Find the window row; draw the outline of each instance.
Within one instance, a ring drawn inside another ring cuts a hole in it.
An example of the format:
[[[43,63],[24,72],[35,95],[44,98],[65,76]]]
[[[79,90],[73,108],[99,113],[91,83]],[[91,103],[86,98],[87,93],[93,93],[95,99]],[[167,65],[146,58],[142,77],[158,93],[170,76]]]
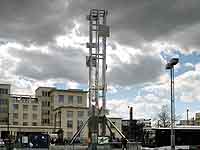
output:
[[[50,92],[46,91],[42,91],[42,96],[50,96]]]
[[[45,123],[49,124],[50,123],[50,119],[42,119],[42,124],[47,124]]]
[[[73,118],[74,112],[72,111],[67,111],[67,118]],[[82,118],[84,115],[84,111],[78,111],[77,113],[77,117],[80,118]]]
[[[38,105],[32,105],[32,111],[38,111]],[[19,108],[19,104],[13,104],[13,110],[18,110]],[[28,111],[28,109],[29,105],[23,105],[23,111]]]
[[[19,114],[17,113],[13,113],[13,119],[18,119],[19,118]],[[32,114],[32,118],[33,120],[37,120],[38,117],[37,114]],[[23,113],[23,117],[24,121],[26,119],[28,119],[28,114],[27,113]]]
[[[42,106],[50,106],[50,101],[42,101]]]
[[[8,122],[8,118],[0,118],[0,124],[3,123],[7,123]]]
[[[67,128],[73,128],[73,120],[67,120]],[[81,120],[77,120],[77,130],[83,125],[83,121]]]
[[[8,89],[6,89],[0,88],[0,94],[8,94]]]
[[[65,96],[63,95],[58,95],[58,102],[62,104],[64,103]],[[68,104],[74,104],[75,103],[74,100],[75,100],[74,97],[76,96],[68,96]],[[82,96],[77,96],[77,104],[81,104],[84,102],[82,100]]]
[[[8,100],[4,99],[0,99],[0,105],[4,104],[8,104]]]
[[[8,108],[6,107],[0,107],[0,113],[7,113],[8,112]]]
[[[24,126],[28,126],[28,122],[23,122],[22,126],[23,125]],[[37,122],[32,122],[32,126],[37,126]],[[13,125],[19,125],[19,123],[17,122],[13,122]]]
[[[42,110],[42,115],[50,115],[50,111],[48,110]]]

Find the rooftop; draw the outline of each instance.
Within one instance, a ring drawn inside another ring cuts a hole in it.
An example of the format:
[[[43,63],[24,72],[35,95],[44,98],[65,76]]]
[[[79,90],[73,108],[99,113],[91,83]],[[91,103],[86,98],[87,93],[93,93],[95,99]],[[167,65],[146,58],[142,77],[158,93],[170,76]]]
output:
[[[56,88],[52,89],[52,93],[53,91],[64,92],[71,92],[84,93],[88,93],[88,91],[84,91],[83,89],[69,89],[65,90],[61,89],[54,89]]]

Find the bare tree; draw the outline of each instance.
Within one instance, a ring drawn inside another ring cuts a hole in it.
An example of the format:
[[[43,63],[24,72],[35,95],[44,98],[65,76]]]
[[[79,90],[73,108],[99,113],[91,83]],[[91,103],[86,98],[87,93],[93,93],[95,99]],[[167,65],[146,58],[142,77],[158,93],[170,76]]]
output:
[[[158,118],[158,125],[156,126],[161,127],[169,127],[170,125],[170,111],[168,105],[162,105],[161,109],[157,116]]]

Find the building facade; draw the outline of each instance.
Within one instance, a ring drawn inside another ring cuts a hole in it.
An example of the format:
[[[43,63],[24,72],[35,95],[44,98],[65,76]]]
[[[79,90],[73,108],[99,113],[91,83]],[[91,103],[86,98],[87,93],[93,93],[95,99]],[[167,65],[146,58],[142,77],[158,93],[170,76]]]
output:
[[[41,106],[40,101],[37,100],[39,99],[32,96],[22,95],[10,95],[9,100],[9,124],[11,125],[28,126],[41,126]]]
[[[51,96],[50,97],[50,92],[54,89],[56,88],[50,87],[40,87],[36,89],[35,93],[36,99],[37,97],[39,101],[40,101],[42,109],[41,112],[41,125],[44,126],[52,126],[53,124],[53,100]]]
[[[198,126],[200,126],[200,113],[196,113],[195,116],[195,124]]]
[[[143,138],[143,132],[144,128],[151,128],[151,119],[132,119],[128,120],[122,120],[122,131],[125,136],[131,141],[133,141],[142,142]]]
[[[64,131],[64,139],[71,139],[78,129],[88,120],[89,116],[89,108],[87,102],[87,91],[82,90],[78,89],[60,90],[53,87],[41,87],[37,88],[35,92],[35,96],[31,95],[18,95],[10,93],[10,89],[11,85],[7,84],[0,84],[0,137],[5,139],[8,135],[8,132],[13,138],[22,135],[26,135],[37,132],[38,133],[55,133],[61,129]],[[121,131],[122,118],[109,118],[115,125]],[[86,126],[77,138],[81,139],[87,139],[88,135],[88,127]],[[113,135],[117,138],[121,138],[117,131],[110,125]],[[109,135],[111,134],[108,128],[106,130],[106,134]]]
[[[59,128],[64,130],[64,137],[67,137],[65,138],[70,139],[80,127],[81,125],[87,121],[88,117],[87,97],[87,92],[82,90],[61,90],[53,89],[50,94],[51,98],[53,99],[52,104],[53,106],[51,111],[53,112],[53,118],[54,126],[55,128]],[[81,134],[80,137],[83,138],[87,138],[87,128],[84,128],[84,130]]]
[[[8,114],[9,108],[9,101],[10,89],[10,85],[8,84],[0,84],[0,124],[2,125],[6,125],[8,124],[9,112]]]

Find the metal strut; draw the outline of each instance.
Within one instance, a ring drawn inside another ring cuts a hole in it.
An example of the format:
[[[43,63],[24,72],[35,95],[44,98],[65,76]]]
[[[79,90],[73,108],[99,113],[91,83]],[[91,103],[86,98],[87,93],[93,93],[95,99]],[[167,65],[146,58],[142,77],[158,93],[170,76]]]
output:
[[[106,89],[107,91],[106,74],[107,67],[106,60],[106,40],[110,35],[109,26],[106,25],[106,18],[108,13],[107,10],[95,9],[91,9],[88,16],[87,15],[87,19],[89,23],[89,41],[90,42],[86,43],[86,46],[89,50],[89,56],[86,56],[86,64],[89,69],[89,118],[80,129],[76,132],[71,141],[70,143],[71,145],[86,125],[87,123],[88,125],[88,131],[89,129],[88,135],[91,142],[89,145],[89,149],[94,150],[98,149],[97,148],[98,140],[98,136],[105,136],[106,134],[106,124],[111,133],[112,133],[112,131],[109,127],[107,121],[109,122],[123,138],[126,138],[121,132],[106,116],[107,112],[106,107]],[[101,131],[99,128],[99,124],[103,125],[102,126]]]
[[[91,118],[88,124],[89,132],[89,137],[91,138],[91,142],[95,144],[100,133],[101,136],[105,136],[106,132],[106,126],[105,119],[101,119],[102,117],[106,115],[106,82],[106,38],[109,37],[109,26],[106,25],[107,10],[91,9],[89,14],[87,18],[89,22],[89,43],[87,43],[87,48],[89,48],[89,56],[86,57],[86,63],[89,68],[89,104],[90,118]],[[102,124],[101,134],[100,132],[98,123]],[[102,105],[100,107],[100,100]],[[98,121],[101,120],[101,122]]]
[[[78,131],[77,129],[77,131],[72,138],[70,142],[70,144],[74,144],[73,143],[78,136],[82,131],[87,124],[89,119],[81,126],[81,129],[80,127]]]

